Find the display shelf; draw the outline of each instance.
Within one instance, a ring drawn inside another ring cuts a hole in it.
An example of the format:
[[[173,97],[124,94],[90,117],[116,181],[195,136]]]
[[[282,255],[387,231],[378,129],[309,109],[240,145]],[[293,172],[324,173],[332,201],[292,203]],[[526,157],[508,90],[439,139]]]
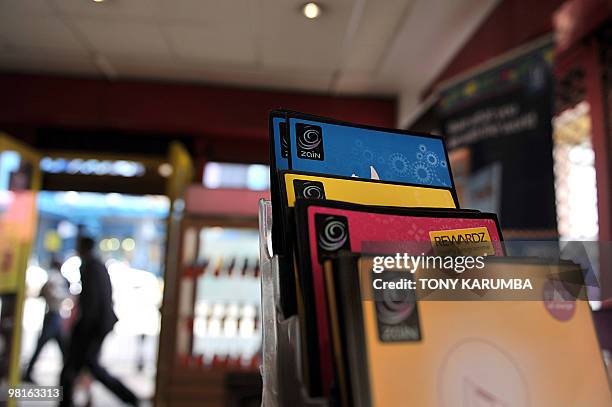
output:
[[[257,206],[239,213],[197,210],[197,202],[186,201],[186,205],[194,212],[178,210],[170,217],[164,297],[159,347],[156,404],[168,406],[200,405],[204,399],[206,405],[226,405],[232,397],[245,393],[260,393],[258,367],[261,363],[261,321],[257,216]],[[197,195],[198,200],[208,199],[218,201],[218,195],[225,191],[207,190],[205,194]]]
[[[178,306],[177,355],[182,365],[251,369],[259,363],[259,353],[261,340],[260,329],[259,259],[257,253],[257,230],[246,225],[239,226],[217,221],[216,223],[190,216],[183,219],[183,230],[179,284]]]
[[[307,407],[326,407],[330,404],[326,399],[310,398],[301,378],[300,341],[300,335],[299,322],[297,316],[284,318],[280,304],[279,278],[279,257],[273,253],[271,236],[272,230],[272,207],[270,201],[261,199],[259,203],[259,225],[261,288],[261,298],[263,334],[263,351],[261,373],[263,382],[262,407],[280,407],[284,406]]]

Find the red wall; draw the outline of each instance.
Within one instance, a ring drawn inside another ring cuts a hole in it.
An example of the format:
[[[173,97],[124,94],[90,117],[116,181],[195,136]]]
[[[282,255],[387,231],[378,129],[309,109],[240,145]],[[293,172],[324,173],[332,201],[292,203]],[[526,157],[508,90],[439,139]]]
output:
[[[0,125],[52,126],[71,128],[101,129],[178,134],[190,134],[205,138],[253,139],[267,141],[268,111],[279,107],[381,126],[393,126],[395,122],[395,101],[391,99],[340,97],[322,95],[250,90],[217,87],[130,81],[109,82],[104,80],[4,74],[0,76]]]

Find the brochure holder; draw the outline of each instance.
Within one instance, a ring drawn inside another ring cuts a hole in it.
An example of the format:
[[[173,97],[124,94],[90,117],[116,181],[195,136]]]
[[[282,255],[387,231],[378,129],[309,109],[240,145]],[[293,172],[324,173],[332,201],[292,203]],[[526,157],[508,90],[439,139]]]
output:
[[[310,398],[301,378],[300,359],[300,337],[299,322],[297,316],[284,318],[280,308],[279,275],[279,257],[272,252],[272,208],[270,200],[261,199],[259,203],[259,226],[262,324],[263,328],[262,365],[260,369],[263,383],[262,402],[262,407],[281,407],[285,406],[302,407],[328,407],[329,403],[325,398]]]

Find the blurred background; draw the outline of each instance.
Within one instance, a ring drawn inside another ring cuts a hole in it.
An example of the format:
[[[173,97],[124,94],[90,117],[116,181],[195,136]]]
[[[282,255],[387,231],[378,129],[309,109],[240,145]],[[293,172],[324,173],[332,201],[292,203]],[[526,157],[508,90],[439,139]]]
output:
[[[612,4],[605,0],[324,0],[314,3],[290,0],[0,0],[0,379],[4,385],[18,382],[41,332],[46,302],[38,295],[48,278],[52,260],[58,260],[72,296],[63,301],[60,314],[69,328],[80,289],[79,260],[74,248],[79,235],[95,236],[98,253],[110,272],[118,323],[103,345],[102,362],[144,400],[160,406],[259,406],[261,330],[257,219],[257,199],[269,196],[268,111],[283,108],[355,122],[445,135],[461,205],[498,213],[506,239],[610,242],[612,235],[611,122],[612,78]],[[592,304],[603,350],[612,350],[612,279],[610,251],[594,249],[590,256],[602,289],[592,293]],[[60,349],[52,341],[43,350],[31,377],[39,384],[56,384],[62,364]],[[108,390],[84,377],[78,388],[77,403],[99,406],[122,405]]]

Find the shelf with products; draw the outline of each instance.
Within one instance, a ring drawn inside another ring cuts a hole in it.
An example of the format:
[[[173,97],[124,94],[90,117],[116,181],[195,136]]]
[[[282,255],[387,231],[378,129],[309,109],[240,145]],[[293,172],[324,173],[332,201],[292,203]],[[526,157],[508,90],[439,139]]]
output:
[[[244,190],[216,190],[193,186],[186,191],[184,205],[178,204],[169,219],[167,260],[158,367],[157,392],[159,401],[172,405],[206,399],[210,405],[218,405],[239,393],[249,391],[260,397],[261,389],[258,368],[261,358],[261,317],[259,271],[259,249],[257,225],[257,200],[268,193]],[[252,389],[256,381],[258,389]]]
[[[246,369],[255,369],[258,363],[261,340],[260,313],[259,262],[257,256],[258,238],[256,229],[247,227],[211,225],[207,222],[203,223],[196,219],[187,219],[188,226],[183,236],[183,260],[179,288],[179,299],[177,341],[177,354],[181,363],[193,364],[204,367],[222,367]]]

